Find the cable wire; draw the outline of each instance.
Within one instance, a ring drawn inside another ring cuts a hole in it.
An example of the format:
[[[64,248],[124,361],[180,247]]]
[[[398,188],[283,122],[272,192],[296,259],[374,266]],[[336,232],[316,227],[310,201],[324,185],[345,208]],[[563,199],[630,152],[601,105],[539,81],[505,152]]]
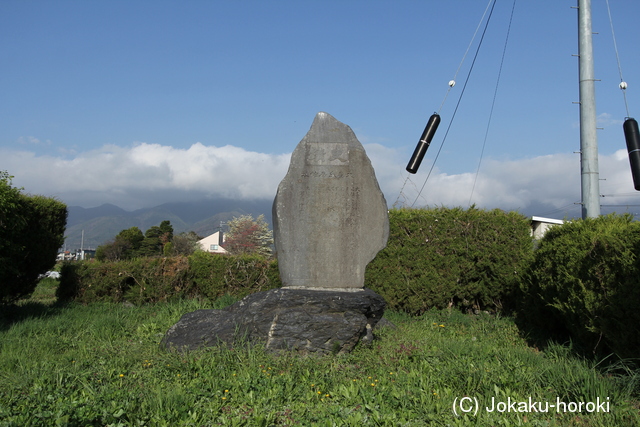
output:
[[[491,123],[501,76],[508,43],[512,22],[515,8],[516,0],[514,0],[513,3],[508,27],[504,45],[500,64],[493,97],[486,129],[484,137],[480,156],[474,180],[469,199],[468,206],[471,206],[471,204],[479,173],[485,149]]]
[[[460,63],[456,71],[452,80],[451,80],[454,84],[450,84],[449,88],[446,92],[443,100],[437,112],[439,114],[444,105],[449,93],[455,84],[457,76],[465,60],[478,32],[490,6],[493,0],[489,0],[484,12],[473,35]]]
[[[451,90],[455,84],[455,81],[464,62],[471,48],[483,21],[492,2],[495,2],[495,0],[489,0],[482,16],[479,22],[467,48],[457,69],[452,80],[451,81],[440,106],[436,113],[439,114],[444,105],[447,98]],[[405,187],[407,183],[410,179],[410,174],[408,172],[397,198],[393,205],[395,208],[399,203],[401,197],[403,197],[406,201],[406,197],[403,193]],[[414,202],[411,206],[416,203]],[[486,26],[485,29],[486,32]]]
[[[620,82],[620,87],[622,91],[626,110],[627,116],[625,117],[630,117],[629,111],[626,94],[626,88],[627,86],[623,78],[621,66],[617,44],[614,29],[610,8],[609,4],[609,0],[606,0],[607,8],[612,35],[614,46],[620,78],[621,84]]]
[[[495,0],[492,0],[493,4],[485,25],[482,35],[475,53],[474,57],[459,98],[449,123],[442,142],[439,148],[426,178],[419,192],[411,206],[412,207],[414,206],[421,194],[433,170],[437,160],[443,147],[452,125],[464,94],[476,61],[490,21],[495,7]]]

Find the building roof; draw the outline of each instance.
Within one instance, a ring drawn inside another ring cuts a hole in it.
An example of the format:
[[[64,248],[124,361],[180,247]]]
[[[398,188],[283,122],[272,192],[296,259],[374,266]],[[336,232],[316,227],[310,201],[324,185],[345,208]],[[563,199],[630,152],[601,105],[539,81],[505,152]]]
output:
[[[553,219],[549,218],[534,216],[532,216],[531,219],[532,222],[540,222],[554,224],[564,224],[564,220]]]

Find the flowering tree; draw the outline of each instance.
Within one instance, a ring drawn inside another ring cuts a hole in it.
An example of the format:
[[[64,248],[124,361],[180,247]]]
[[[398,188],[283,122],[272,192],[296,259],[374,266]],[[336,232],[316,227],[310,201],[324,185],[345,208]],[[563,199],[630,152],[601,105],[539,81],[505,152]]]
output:
[[[266,256],[270,256],[272,252],[273,234],[265,220],[263,214],[254,219],[252,215],[244,215],[239,217],[234,218],[228,222],[229,229],[223,246],[231,255],[246,254],[256,254]]]

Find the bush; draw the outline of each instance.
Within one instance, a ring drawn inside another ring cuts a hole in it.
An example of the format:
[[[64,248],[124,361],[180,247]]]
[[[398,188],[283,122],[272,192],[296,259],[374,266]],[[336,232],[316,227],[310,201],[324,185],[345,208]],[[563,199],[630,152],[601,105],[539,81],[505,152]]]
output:
[[[532,243],[529,220],[521,214],[497,210],[485,211],[472,207],[467,210],[456,208],[451,209],[442,207],[430,209],[394,209],[389,212],[390,232],[388,244],[368,266],[365,276],[365,285],[383,296],[391,308],[417,314],[432,308],[456,307],[473,310],[496,310],[511,302],[520,277],[526,268],[532,256]]]
[[[189,277],[189,265],[186,257],[149,257],[116,262],[86,262],[66,263],[61,270],[62,277],[58,293],[58,297],[65,300],[73,299],[78,302],[87,303],[99,301],[108,302],[122,302],[127,301],[135,304],[154,303],[175,298],[195,296],[196,291]]]
[[[56,261],[58,250],[64,242],[64,231],[66,226],[67,210],[66,205],[52,198],[26,195],[11,187],[9,175],[0,173],[0,302],[10,302],[27,297],[35,290],[40,276],[53,267]]]
[[[197,252],[188,258],[183,256],[169,257],[149,257],[113,262],[81,262],[65,263],[61,268],[62,279],[57,294],[59,299],[87,303],[99,301],[118,302],[128,301],[135,304],[154,303],[173,299],[200,296],[206,297],[213,301],[224,295],[231,295],[236,298],[242,298],[250,293],[280,286],[277,263],[258,256],[229,256]]]
[[[212,301],[226,294],[230,294],[236,297],[241,298],[251,293],[271,289],[281,286],[277,263],[257,255],[243,255],[233,256],[207,253],[202,251],[198,251],[188,258],[193,281],[200,294],[207,297]]]
[[[522,297],[519,316],[525,326],[538,329],[557,338],[570,338],[578,349],[591,353],[603,355],[612,351],[624,358],[638,358],[640,347],[640,310],[640,288],[637,283],[640,272],[640,223],[632,221],[632,216],[607,215],[593,219],[575,220],[550,229],[540,241],[533,263],[522,286]]]

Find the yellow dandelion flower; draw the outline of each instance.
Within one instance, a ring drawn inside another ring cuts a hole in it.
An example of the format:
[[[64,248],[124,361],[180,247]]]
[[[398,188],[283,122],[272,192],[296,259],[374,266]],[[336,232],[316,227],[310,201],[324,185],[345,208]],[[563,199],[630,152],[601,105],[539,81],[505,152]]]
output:
[[[226,389],[225,391],[224,389],[224,393],[228,393],[230,391]]]
[[[120,378],[124,377],[124,374],[120,374],[119,377],[122,377]]]
[[[322,394],[319,390],[317,393],[318,394],[320,394],[318,395]]]
[[[441,324],[440,323],[439,327],[445,327],[445,325]]]
[[[222,400],[226,400],[227,398],[223,396],[222,399]]]
[[[375,383],[371,383],[371,386],[375,387]]]

